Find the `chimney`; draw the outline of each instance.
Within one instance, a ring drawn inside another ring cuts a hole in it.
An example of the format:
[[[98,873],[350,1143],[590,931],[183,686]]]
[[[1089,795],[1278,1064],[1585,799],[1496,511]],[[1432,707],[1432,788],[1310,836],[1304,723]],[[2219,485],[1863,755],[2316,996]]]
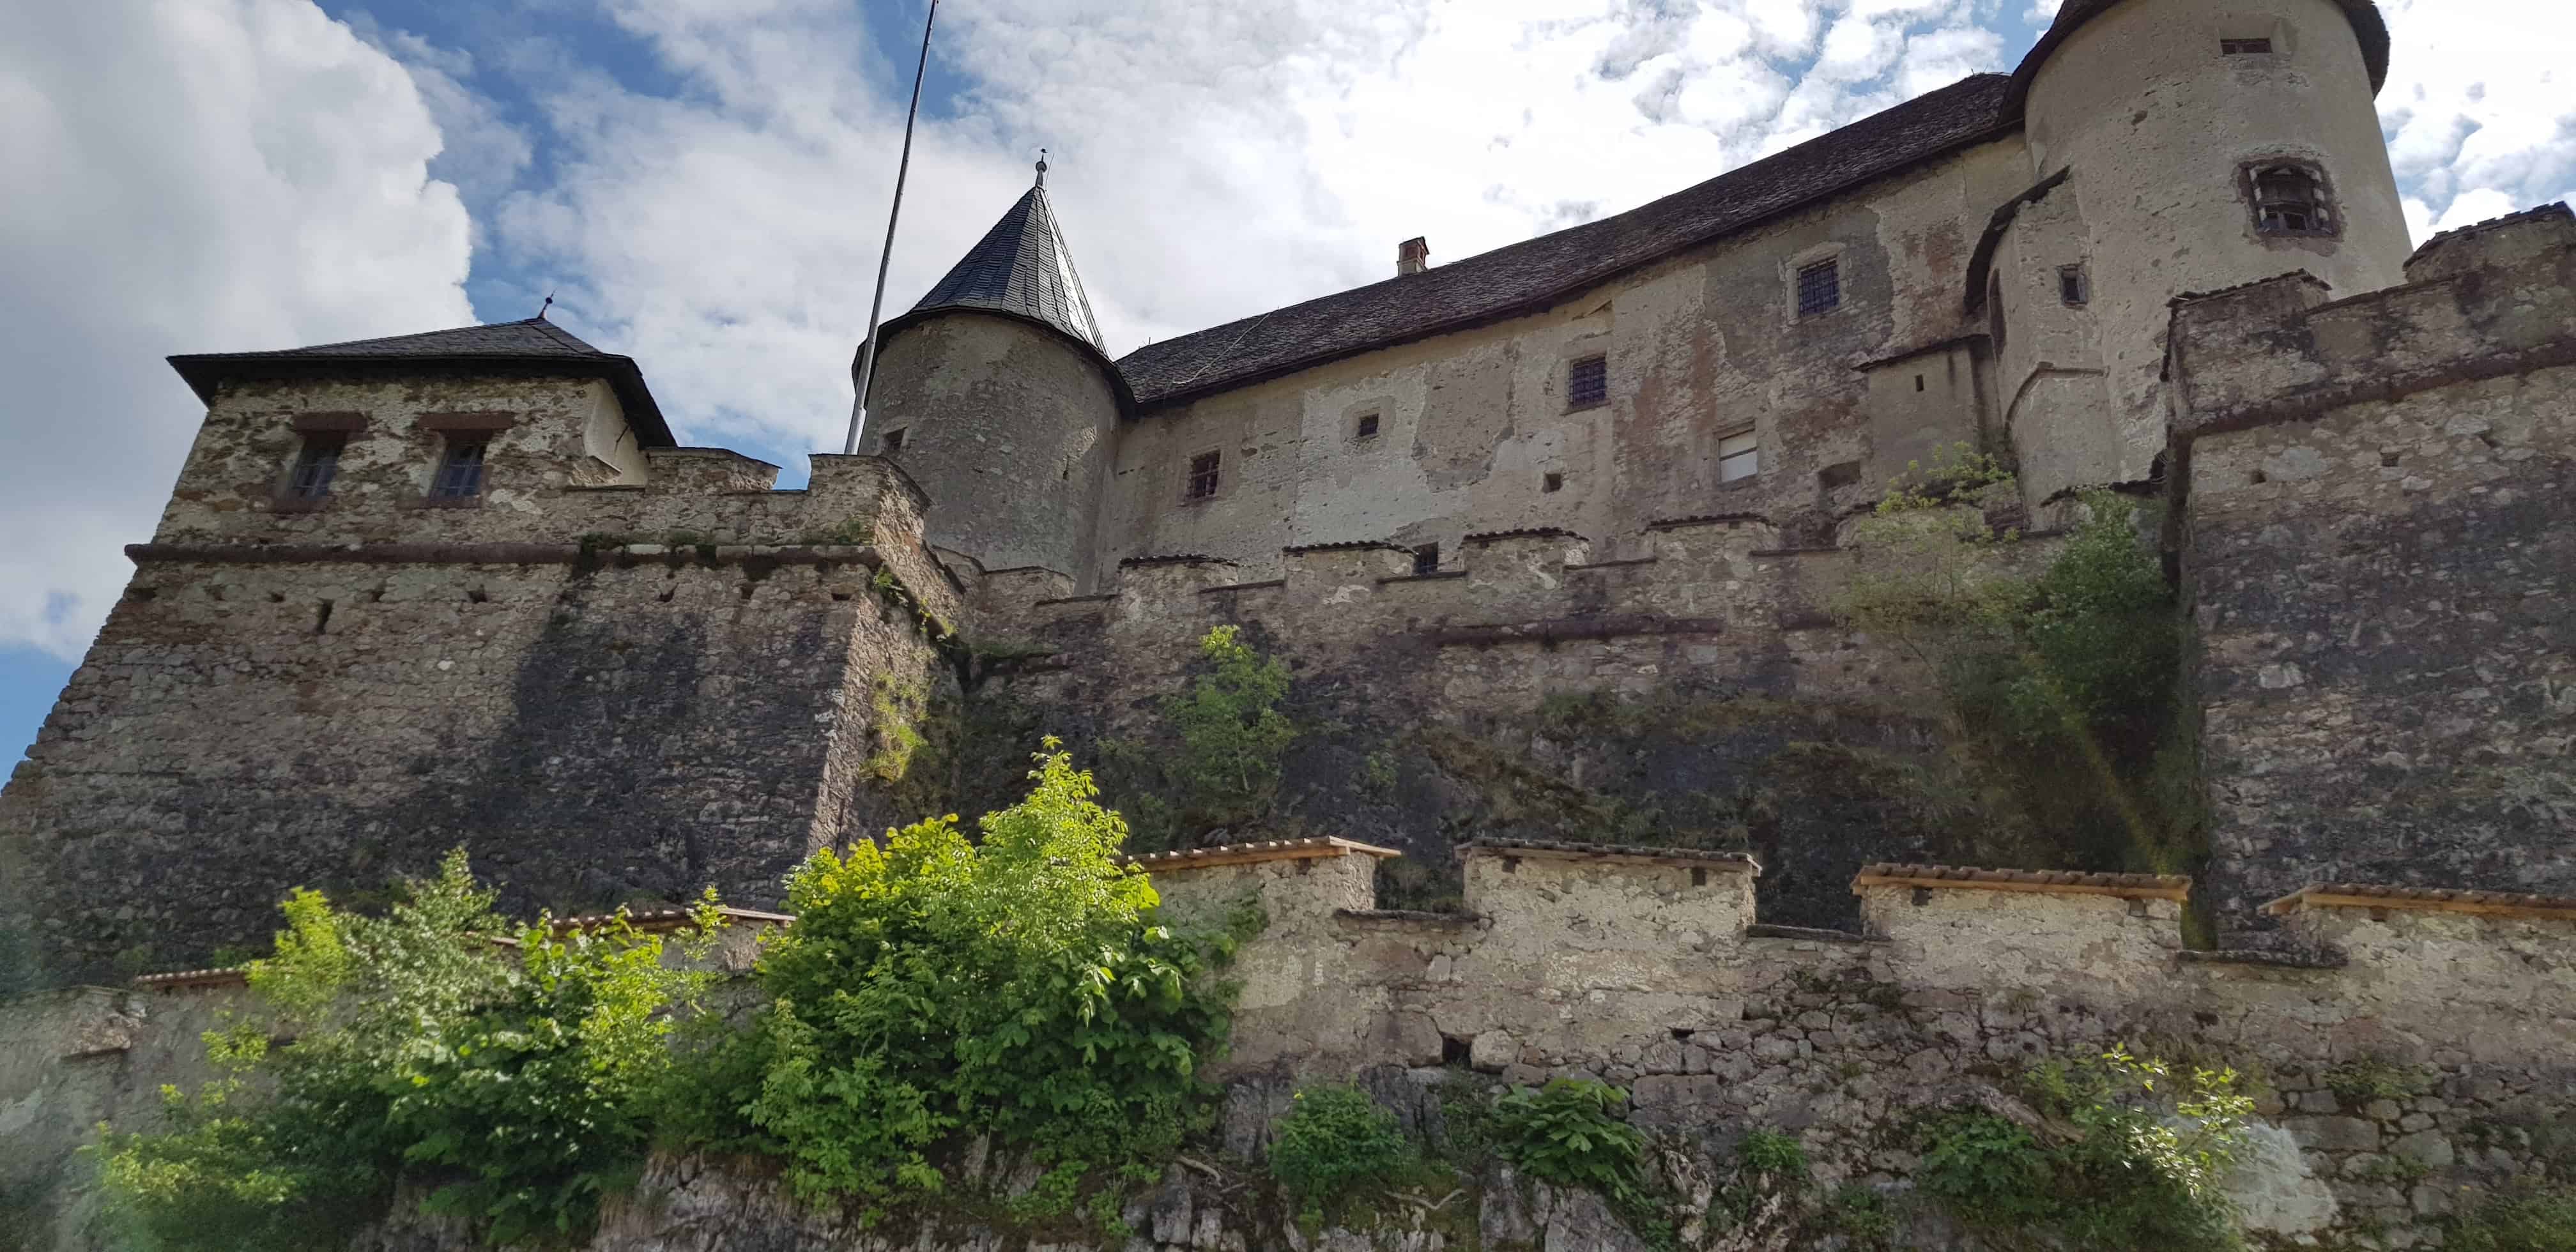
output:
[[[1397,266],[1398,276],[1420,273],[1429,267],[1427,237],[1416,237],[1399,244]]]

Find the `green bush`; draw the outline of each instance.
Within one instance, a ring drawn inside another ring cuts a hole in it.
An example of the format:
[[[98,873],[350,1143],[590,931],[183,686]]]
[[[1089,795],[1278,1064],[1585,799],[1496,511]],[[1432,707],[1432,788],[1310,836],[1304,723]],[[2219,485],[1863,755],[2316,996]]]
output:
[[[2443,1246],[2451,1252],[2565,1252],[2576,1247],[2576,1189],[2561,1185],[2553,1188],[2527,1188],[2501,1193],[2453,1222]]]
[[[165,1088],[171,1128],[134,1134],[105,1127],[98,1150],[107,1191],[140,1247],[326,1246],[383,1209],[399,1179],[426,1187],[425,1209],[472,1219],[495,1244],[580,1232],[592,1222],[600,1195],[632,1175],[646,1147],[654,1106],[671,1073],[672,1010],[691,1007],[707,977],[663,968],[661,942],[617,920],[593,930],[558,935],[550,917],[515,929],[493,914],[461,851],[447,857],[437,878],[407,884],[386,918],[338,911],[317,891],[295,892],[272,956],[250,966],[251,988],[271,1018],[207,1035],[208,1049],[227,1077],[190,1096]],[[699,914],[702,935],[718,926],[711,902]]]
[[[1022,1216],[1044,1216],[1070,1206],[1097,1174],[1152,1178],[1205,1108],[1200,1067],[1222,1050],[1230,992],[1204,975],[1230,941],[1183,938],[1156,921],[1158,899],[1145,874],[1122,863],[1123,819],[1096,804],[1092,780],[1049,740],[1025,801],[981,818],[981,842],[970,840],[952,815],[923,821],[841,855],[820,850],[791,875],[787,893],[798,922],[766,946],[757,977],[773,1002],[749,1033],[721,1048],[683,1124],[692,1141],[780,1156],[795,1192],[811,1200],[853,1196],[871,1202],[871,1217],[891,1201],[941,1189],[931,1153],[951,1138],[987,1135],[1000,1147],[1029,1150],[1050,1175]],[[1115,1197],[1111,1188],[1090,1189],[1094,1202]]]
[[[1808,1161],[1802,1144],[1796,1137],[1766,1128],[1757,1127],[1748,1131],[1737,1147],[1739,1169],[1746,1173],[1771,1177],[1786,1182],[1806,1179],[1808,1172]]]
[[[2031,1131],[1984,1109],[1938,1114],[1926,1124],[1918,1187],[1970,1224],[1992,1229],[2045,1231],[2085,1248],[2166,1252],[2230,1252],[2245,1246],[2223,1184],[2243,1144],[2243,1128],[2253,1102],[2235,1091],[2237,1076],[2231,1069],[2183,1071],[2119,1048],[2079,1064],[2052,1063],[2036,1069],[2027,1085],[2068,1133],[2047,1144]]]
[[[1415,1155],[1393,1115],[1366,1094],[1347,1084],[1324,1084],[1299,1089],[1292,1097],[1292,1111],[1276,1125],[1269,1159],[1270,1173],[1300,1202],[1386,1182],[1404,1173]]]
[[[1619,1201],[1640,1196],[1643,1134],[1617,1116],[1628,1098],[1625,1090],[1595,1082],[1557,1078],[1539,1089],[1519,1088],[1497,1100],[1489,1123],[1495,1144],[1505,1159],[1533,1177],[1553,1184],[1590,1188]]]
[[[1115,741],[1104,746],[1104,756],[1121,808],[1136,822],[1141,845],[1154,849],[1182,846],[1208,830],[1257,824],[1272,814],[1282,780],[1284,754],[1301,732],[1282,709],[1292,684],[1286,664],[1243,643],[1237,626],[1215,626],[1199,643],[1206,668],[1184,691],[1166,696],[1159,705],[1166,734],[1149,743]]]

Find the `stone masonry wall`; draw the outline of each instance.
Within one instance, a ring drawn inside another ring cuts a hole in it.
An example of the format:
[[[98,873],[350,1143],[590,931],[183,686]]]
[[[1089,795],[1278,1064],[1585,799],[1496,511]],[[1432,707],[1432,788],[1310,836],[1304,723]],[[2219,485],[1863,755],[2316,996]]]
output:
[[[2183,304],[2176,310],[2172,372],[2186,591],[2198,614],[2205,757],[2216,857],[2211,883],[2222,919],[2251,919],[2253,906],[2306,882],[2338,879],[2565,892],[2576,884],[2576,635],[2576,431],[2576,217],[2559,205],[2430,243],[2409,266],[2409,286],[2331,303],[2314,281],[2295,275]]]
[[[905,766],[885,710],[923,709],[956,685],[934,638],[957,613],[954,591],[919,543],[920,498],[889,465],[871,458],[817,457],[812,486],[801,493],[740,489],[776,472],[748,459],[694,451],[651,455],[655,478],[642,487],[535,486],[514,501],[498,486],[480,508],[415,510],[375,532],[373,514],[402,506],[352,489],[347,508],[297,514],[219,507],[221,492],[175,502],[156,543],[135,547],[136,578],[0,799],[0,856],[17,868],[1,891],[9,924],[30,933],[43,982],[202,961],[215,950],[265,938],[284,892],[305,884],[364,899],[461,844],[518,910],[689,898],[710,884],[739,904],[775,901],[783,873],[811,849],[913,818],[887,795]],[[208,438],[188,474],[217,461]]]

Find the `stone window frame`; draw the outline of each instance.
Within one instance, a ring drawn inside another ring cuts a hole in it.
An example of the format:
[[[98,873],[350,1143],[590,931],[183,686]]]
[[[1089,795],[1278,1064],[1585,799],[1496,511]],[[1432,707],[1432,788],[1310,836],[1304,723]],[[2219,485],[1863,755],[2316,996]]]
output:
[[[2333,179],[2321,162],[2309,156],[2284,154],[2240,161],[2237,175],[2238,193],[2246,206],[2253,234],[2258,239],[2336,239],[2342,236],[2343,215]],[[2325,219],[2323,226],[2300,229],[2268,229],[2264,222],[2264,201],[2259,191],[2258,178],[2265,171],[2284,168],[2298,170],[2312,182],[2316,194],[2315,206]]]
[[[517,413],[490,411],[450,411],[420,414],[413,423],[417,430],[437,436],[439,447],[417,506],[427,508],[480,508],[491,484],[491,456],[502,435],[517,425]],[[481,453],[471,494],[442,494],[441,485],[457,449],[468,445],[480,447]]]
[[[1784,259],[1780,269],[1785,320],[1792,327],[1825,322],[1854,307],[1853,289],[1849,267],[1843,264],[1850,246],[1837,240],[1800,250]],[[1831,306],[1812,312],[1805,312],[1801,294],[1803,278],[1808,272],[1829,264],[1834,270],[1835,301]]]
[[[368,420],[364,413],[347,411],[301,413],[290,419],[289,429],[299,437],[271,492],[270,511],[281,513],[315,512],[327,509],[335,497],[328,487],[328,481],[336,481],[337,465],[345,459],[349,446],[367,430]],[[335,445],[334,468],[322,490],[308,494],[295,490],[310,451],[323,441]]]
[[[2088,306],[2091,298],[2089,267],[2083,261],[2057,266],[2060,302],[2067,307],[2079,308]]]
[[[1352,420],[1353,442],[1367,443],[1376,441],[1383,432],[1383,409],[1372,407],[1360,410]]]
[[[1181,484],[1181,502],[1190,505],[1201,504],[1223,497],[1227,475],[1223,470],[1222,446],[1201,448],[1182,457]],[[1198,490],[1202,473],[1208,481],[1205,491]],[[1203,462],[1207,465],[1204,471],[1199,468]]]

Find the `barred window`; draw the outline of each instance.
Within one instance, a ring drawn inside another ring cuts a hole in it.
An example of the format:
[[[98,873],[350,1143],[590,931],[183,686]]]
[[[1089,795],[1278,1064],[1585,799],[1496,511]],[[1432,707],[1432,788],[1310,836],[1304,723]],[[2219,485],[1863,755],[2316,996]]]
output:
[[[1212,451],[1192,456],[1185,488],[1185,499],[1194,500],[1210,498],[1217,494],[1220,481],[1221,452]]]
[[[1718,446],[1719,479],[1722,484],[1755,476],[1759,471],[1759,450],[1756,432],[1747,430],[1720,439]]]
[[[2251,167],[2248,172],[2248,187],[2252,198],[2258,230],[2265,234],[2302,235],[2327,235],[2335,232],[2334,219],[2321,174],[2305,165],[2285,163]]]
[[[1836,310],[1840,302],[1839,259],[1829,259],[1800,267],[1795,277],[1798,315],[1805,318]]]
[[[1414,564],[1413,568],[1416,575],[1426,575],[1439,572],[1440,552],[1438,543],[1419,545],[1413,550]]]
[[[287,494],[298,499],[318,499],[326,497],[336,473],[337,464],[346,445],[346,435],[341,433],[313,433],[306,435],[288,481]]]
[[[2249,38],[2247,39],[2221,39],[2222,54],[2230,56],[2243,55],[2264,55],[2273,52],[2272,41],[2268,38]]]
[[[442,499],[464,499],[479,495],[483,477],[487,442],[480,438],[450,438],[432,484],[431,497]]]
[[[1605,356],[1595,355],[1571,361],[1568,367],[1568,409],[1580,409],[1598,406],[1607,403],[1607,369]]]
[[[1355,438],[1362,440],[1373,439],[1379,434],[1380,413],[1374,412],[1367,412],[1358,417],[1355,428]]]

